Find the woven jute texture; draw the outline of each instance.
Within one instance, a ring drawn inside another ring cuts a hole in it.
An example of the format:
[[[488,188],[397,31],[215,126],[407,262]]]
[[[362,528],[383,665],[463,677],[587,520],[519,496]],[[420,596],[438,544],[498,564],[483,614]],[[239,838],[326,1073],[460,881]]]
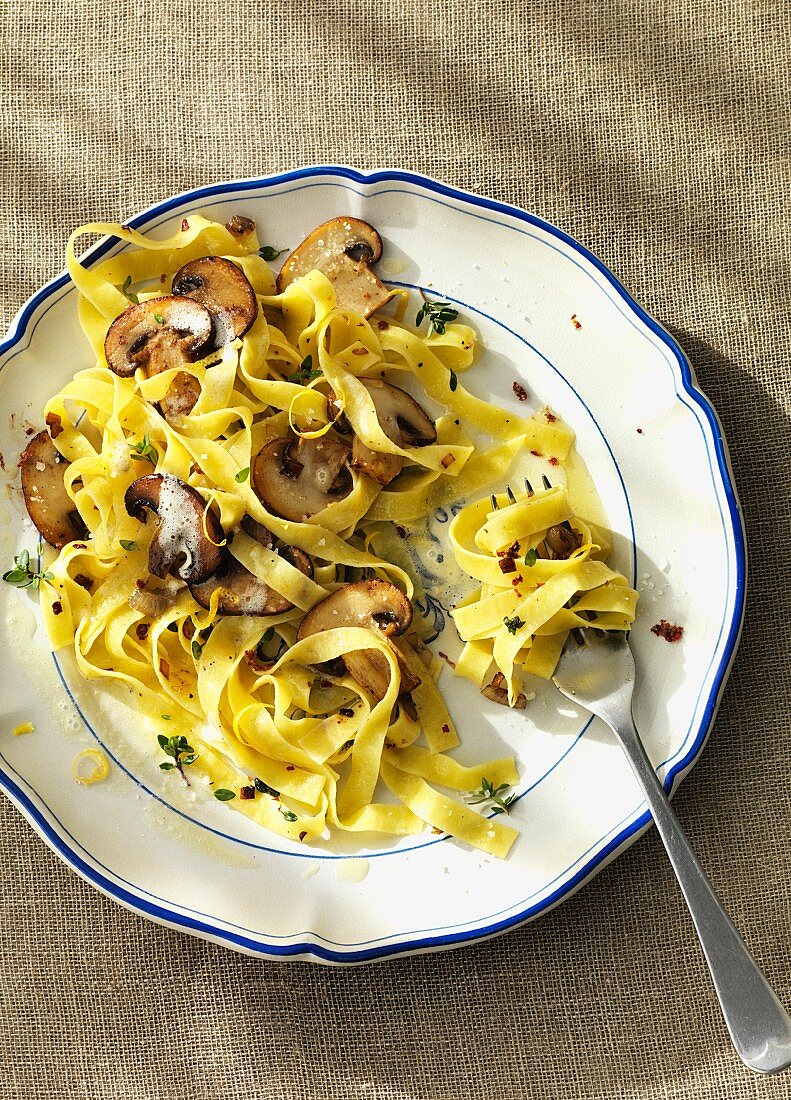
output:
[[[90,219],[119,220],[186,187],[316,163],[406,167],[524,207],[553,221],[597,253],[685,347],[724,424],[748,525],[751,579],[744,639],[707,751],[677,797],[677,809],[711,877],[781,998],[791,1003],[791,794],[788,727],[789,341],[788,153],[789,39],[785,0],[536,0],[447,0],[427,4],[414,0],[168,0],[1,0],[0,314],[5,324],[30,293],[61,268],[67,229]],[[0,1098],[214,1100],[220,1097],[369,1100],[575,1100],[788,1097],[791,1077],[756,1079],[736,1060],[672,874],[655,834],[649,834],[571,901],[531,926],[468,949],[347,970],[258,962],[147,923],[101,897],[64,867],[4,798],[0,803]]]

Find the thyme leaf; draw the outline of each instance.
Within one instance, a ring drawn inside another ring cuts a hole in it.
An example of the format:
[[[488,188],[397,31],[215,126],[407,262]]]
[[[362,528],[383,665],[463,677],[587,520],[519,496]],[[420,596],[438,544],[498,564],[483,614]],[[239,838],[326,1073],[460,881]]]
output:
[[[505,626],[509,633],[516,634],[518,630],[524,626],[525,622],[518,616],[508,617],[506,616],[503,621]]]
[[[312,355],[308,354],[303,360],[300,366],[299,370],[286,377],[285,381],[297,383],[303,385],[308,381],[315,379],[321,375],[322,371],[312,369],[313,362]]]
[[[29,551],[24,550],[14,556],[14,567],[2,574],[2,579],[6,582],[14,585],[19,588],[29,588],[38,589],[42,581],[52,582],[54,575],[50,570],[45,571],[31,568],[31,560]],[[38,549],[39,558],[43,550],[43,542],[39,541]]]
[[[278,249],[270,245],[265,245],[258,249],[258,254],[266,261],[271,262],[277,259],[282,254],[289,251],[289,248]]]
[[[260,779],[256,777],[254,780],[254,788],[260,793],[268,794],[274,798],[280,798],[280,792],[274,788],[270,786]]]
[[[151,443],[148,433],[144,434],[142,442],[140,442],[130,445],[131,454],[130,457],[136,461],[148,461],[154,466],[158,464],[159,455],[157,450]]]
[[[433,332],[440,335],[445,334],[445,325],[456,320],[458,316],[458,311],[452,308],[450,303],[433,301],[426,298],[422,291],[423,303],[416,316],[416,328],[420,326],[426,318],[429,323],[429,335]]]
[[[184,735],[174,735],[170,737],[160,733],[157,738],[158,743],[164,754],[172,759],[160,763],[160,770],[167,771],[177,769],[186,783],[189,785],[183,767],[192,764],[197,760],[199,755],[189,743]]]
[[[501,784],[496,787],[486,777],[482,777],[481,787],[473,791],[467,800],[469,805],[475,805],[488,804],[486,808],[491,809],[494,815],[507,813],[516,796],[512,794],[507,797],[503,797],[506,791],[510,790],[510,785],[506,783]]]
[[[133,304],[139,304],[139,297],[129,289],[132,282],[132,277],[130,273],[126,278],[121,288],[121,291],[128,300]]]

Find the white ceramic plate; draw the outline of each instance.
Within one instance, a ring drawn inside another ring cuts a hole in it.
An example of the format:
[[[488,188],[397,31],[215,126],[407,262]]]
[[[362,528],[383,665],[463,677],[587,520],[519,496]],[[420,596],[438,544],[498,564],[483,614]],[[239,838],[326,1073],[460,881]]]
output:
[[[523,714],[486,703],[471,685],[443,675],[445,694],[464,741],[458,755],[467,762],[513,750],[523,776],[513,817],[523,834],[507,861],[497,861],[430,833],[395,845],[308,850],[266,834],[215,800],[190,802],[185,788],[158,770],[156,752],[142,750],[154,736],[112,716],[95,687],[76,676],[67,657],[51,658],[38,626],[34,599],[1,584],[3,638],[0,784],[45,840],[69,865],[103,892],[145,916],[240,950],[271,957],[356,962],[477,940],[531,919],[565,898],[637,837],[649,817],[626,762],[603,726],[567,705],[549,684]],[[743,532],[720,427],[678,346],[635,303],[597,259],[558,229],[515,208],[467,194],[414,174],[314,167],[268,178],[207,187],[176,197],[132,219],[132,226],[166,236],[194,211],[222,221],[237,212],[257,219],[262,242],[293,247],[316,223],[347,212],[374,223],[386,241],[382,277],[403,287],[423,286],[455,304],[479,331],[485,350],[467,381],[476,392],[516,411],[512,382],[521,379],[534,406],[549,403],[572,424],[615,531],[615,561],[642,592],[632,641],[637,660],[636,716],[652,758],[670,790],[688,772],[704,745],[737,643],[743,611],[745,572]],[[65,274],[44,287],[22,309],[0,349],[1,448],[10,487],[27,425],[40,426],[41,405],[91,356],[76,319],[76,292]],[[2,506],[2,561],[36,542],[17,489]],[[72,780],[69,767],[78,750],[98,742],[114,762],[109,780],[85,789]],[[671,646],[649,631],[659,617],[684,624],[683,643]],[[11,738],[12,726],[33,720],[35,733]],[[105,241],[90,253],[94,259],[119,246]],[[435,605],[425,609],[439,629],[443,610]]]

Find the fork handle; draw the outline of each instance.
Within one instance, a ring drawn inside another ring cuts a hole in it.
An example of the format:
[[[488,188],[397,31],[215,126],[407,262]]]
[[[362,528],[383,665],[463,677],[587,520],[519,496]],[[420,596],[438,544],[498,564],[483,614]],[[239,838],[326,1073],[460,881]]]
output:
[[[615,730],[626,752],[633,771],[639,781],[682,890],[699,937],[733,1044],[739,1056],[748,1067],[760,1073],[774,1073],[791,1065],[791,1018],[780,1003],[721,903],[696,857],[648,757],[633,722],[629,720]]]

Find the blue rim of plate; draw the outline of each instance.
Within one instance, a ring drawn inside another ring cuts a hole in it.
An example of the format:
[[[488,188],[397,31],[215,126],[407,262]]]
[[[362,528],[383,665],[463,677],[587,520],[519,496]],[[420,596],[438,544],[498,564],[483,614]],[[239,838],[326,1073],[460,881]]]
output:
[[[665,788],[671,792],[700,754],[708,736],[738,644],[744,613],[746,582],[746,551],[742,517],[731,473],[726,445],[716,411],[695,384],[691,365],[677,342],[641,307],[596,255],[553,224],[509,204],[472,194],[419,174],[400,170],[363,171],[340,165],[315,165],[269,176],[214,184],[181,193],[143,211],[125,223],[136,228],[187,203],[324,176],[332,176],[362,185],[399,182],[531,225],[559,240],[591,264],[644,326],[664,345],[677,363],[684,392],[704,414],[712,435],[703,434],[708,451],[712,445],[726,500],[736,563],[734,605],[725,645],[696,734],[684,755],[669,768],[664,778]],[[332,950],[317,942],[267,943],[263,937],[245,936],[141,897],[100,872],[73,849],[19,783],[0,764],[0,785],[50,846],[80,876],[120,904],[152,920],[228,946],[246,953],[272,958],[307,957],[330,963],[357,963],[473,942],[507,931],[544,913],[573,893],[644,830],[651,820],[648,810],[620,831],[569,879],[541,901],[495,923],[453,933],[419,936],[360,950]],[[36,292],[17,314],[0,346],[0,356],[19,343],[39,305],[71,281],[65,272]],[[84,259],[95,262],[116,244],[110,238],[91,248]]]

